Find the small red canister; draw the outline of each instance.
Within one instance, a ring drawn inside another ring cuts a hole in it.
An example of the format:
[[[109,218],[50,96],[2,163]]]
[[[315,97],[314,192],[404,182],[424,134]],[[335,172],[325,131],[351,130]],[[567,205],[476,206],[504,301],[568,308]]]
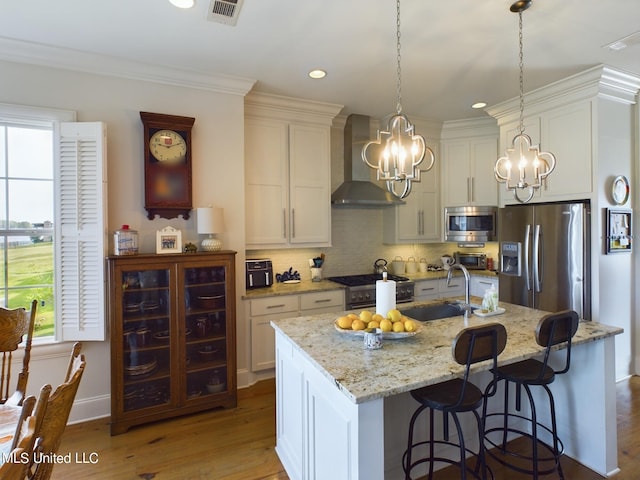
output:
[[[494,268],[493,262],[493,258],[489,257],[488,259],[487,257],[487,263],[486,261],[487,266],[487,270],[493,271],[494,270],[493,266]]]

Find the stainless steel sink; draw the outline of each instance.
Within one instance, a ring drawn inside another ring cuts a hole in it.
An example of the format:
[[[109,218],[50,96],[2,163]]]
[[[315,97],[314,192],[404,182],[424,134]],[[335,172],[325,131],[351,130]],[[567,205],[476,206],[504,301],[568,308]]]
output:
[[[400,310],[402,314],[413,319],[421,321],[427,321],[456,316],[463,315],[464,311],[460,304],[456,303],[436,303],[438,304],[433,304],[418,306]],[[478,308],[474,305],[471,306],[472,311]]]

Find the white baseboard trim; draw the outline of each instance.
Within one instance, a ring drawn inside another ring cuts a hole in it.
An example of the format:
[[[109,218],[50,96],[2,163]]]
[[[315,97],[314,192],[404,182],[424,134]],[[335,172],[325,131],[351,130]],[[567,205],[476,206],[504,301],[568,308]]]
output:
[[[76,399],[72,408],[69,419],[68,424],[80,423],[101,418],[110,417],[111,400],[109,395],[103,395],[101,396]]]

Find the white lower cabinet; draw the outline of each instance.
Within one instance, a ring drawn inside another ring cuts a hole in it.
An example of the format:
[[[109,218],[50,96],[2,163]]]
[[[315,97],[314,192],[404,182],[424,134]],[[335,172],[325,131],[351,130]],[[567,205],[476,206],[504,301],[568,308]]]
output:
[[[415,281],[414,294],[414,300],[417,301],[436,300],[435,299],[452,297],[464,295],[465,291],[465,284],[464,277],[460,276],[453,276],[449,285],[446,278],[419,280]]]
[[[428,280],[423,280],[415,281],[414,292],[414,300],[417,301],[433,300],[439,298],[439,279],[430,279]]]
[[[285,295],[266,297],[248,300],[248,311],[250,316],[251,334],[251,369],[255,372],[275,368],[275,334],[269,322],[275,318],[285,318],[343,311],[345,307],[345,297],[344,290],[333,290],[319,292],[307,293],[296,295]]]
[[[470,290],[470,294],[473,296],[483,297],[486,290],[490,289],[493,286],[497,291],[499,285],[497,277],[493,278],[484,276],[473,276],[472,274],[471,279]]]

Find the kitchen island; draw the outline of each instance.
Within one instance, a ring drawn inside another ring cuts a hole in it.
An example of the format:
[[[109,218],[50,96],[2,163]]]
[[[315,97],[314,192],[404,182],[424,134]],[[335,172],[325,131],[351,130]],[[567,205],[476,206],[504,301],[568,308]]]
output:
[[[451,351],[452,340],[466,324],[462,316],[422,323],[416,335],[401,339],[384,341],[382,349],[365,350],[362,337],[335,330],[336,313],[271,321],[276,333],[277,452],[291,480],[333,478],[371,480],[403,478],[401,458],[405,448],[409,419],[417,405],[408,392],[414,389],[463,375],[463,367],[453,361]],[[609,475],[617,471],[616,409],[614,363],[614,338],[622,329],[591,322],[580,322],[572,347],[572,366],[567,374],[559,376],[551,386],[556,402],[559,434],[565,445],[565,453],[600,474]],[[489,317],[472,317],[466,322],[469,326],[495,321],[504,324],[508,335],[507,346],[498,361],[503,365],[539,355],[543,349],[536,344],[533,333],[539,319],[548,312],[500,302],[505,314]],[[472,381],[482,387],[488,382],[488,363],[476,365]],[[474,447],[474,430],[469,428],[468,442]],[[415,302],[402,308],[435,302]],[[500,393],[491,400],[499,407]]]

